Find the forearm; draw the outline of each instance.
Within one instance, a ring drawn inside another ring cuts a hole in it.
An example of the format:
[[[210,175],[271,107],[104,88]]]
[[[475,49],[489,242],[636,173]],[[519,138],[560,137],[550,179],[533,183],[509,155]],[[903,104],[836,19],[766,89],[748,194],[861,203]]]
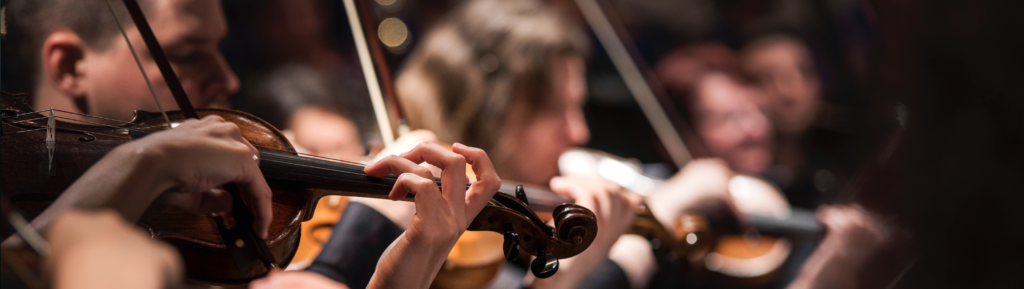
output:
[[[406,234],[402,234],[385,252],[377,265],[377,269],[367,288],[428,288],[442,265],[454,244],[442,248],[423,243],[409,241]]]
[[[142,148],[129,144],[117,148],[86,172],[80,179],[71,185],[51,207],[60,209],[64,208],[95,209],[105,208],[114,210],[119,213],[129,222],[135,222],[149,206],[161,193],[170,189],[175,185],[173,181],[166,177],[164,171],[164,154],[160,148],[148,147]]]
[[[329,240],[325,243],[321,252],[307,270],[319,273],[338,282],[344,283],[352,288],[366,288],[377,268],[367,265],[377,263],[389,247],[402,235],[404,231],[384,216],[370,207],[357,202],[350,202],[347,206],[339,221],[334,225],[333,232]]]

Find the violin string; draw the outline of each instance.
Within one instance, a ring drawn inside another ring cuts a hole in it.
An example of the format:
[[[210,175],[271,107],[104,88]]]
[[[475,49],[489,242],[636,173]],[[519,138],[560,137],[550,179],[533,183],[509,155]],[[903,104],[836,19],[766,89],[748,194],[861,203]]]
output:
[[[165,124],[149,125],[143,125],[138,123],[128,122],[120,120],[102,117],[84,114],[69,111],[57,110],[53,110],[69,114],[86,117],[99,119],[114,122],[120,123],[124,125],[134,126],[137,128],[163,128]],[[118,127],[116,126],[107,125],[103,124],[98,124],[110,127]]]
[[[82,123],[95,126],[103,126],[113,128],[121,128],[121,127],[104,124],[100,123],[74,119],[62,116],[55,116],[55,118],[60,119],[71,122],[75,122]],[[125,128],[131,131],[144,132],[150,132],[148,131],[139,129],[127,128]]]
[[[57,109],[53,109],[54,112],[58,112],[90,118],[94,118],[136,127],[137,128],[162,128],[164,124],[154,125],[145,125],[113,119],[67,111]],[[2,117],[1,119],[17,118],[22,116],[51,111],[49,110],[42,110],[33,112],[23,113],[15,115]],[[64,117],[64,119],[71,121],[87,123],[89,124],[105,126],[115,128],[123,128],[121,127],[115,126],[93,122],[89,122],[76,119],[68,118]],[[41,116],[41,117],[20,121],[12,123],[17,123],[34,120],[44,119],[49,118],[46,116]]]
[[[126,129],[144,132],[147,133],[152,133],[149,131],[142,131],[137,128],[163,128],[163,125],[155,125],[143,126],[139,124],[113,119],[77,113],[68,111],[58,110],[53,111],[75,115],[100,119],[124,124],[137,126],[135,129],[129,127]],[[348,161],[310,154],[298,152],[293,150],[274,149],[276,150],[303,155],[305,156],[345,163],[356,164],[355,162]],[[89,124],[109,127],[114,128],[126,128],[111,125],[68,118],[62,118],[71,121],[75,121]],[[24,113],[15,116],[22,116],[32,113]],[[42,117],[33,119],[45,119],[46,117]],[[44,112],[43,111],[31,112],[34,113]]]
[[[339,170],[338,169],[325,166],[303,164],[295,162],[284,162],[264,159],[263,161],[268,161],[296,165],[334,172],[361,175],[365,174],[360,174],[349,171]],[[91,135],[96,135],[107,136],[116,139],[121,139],[131,141],[128,137],[95,132],[89,132],[73,129],[67,129],[67,131],[82,133],[87,133]],[[29,129],[24,129],[8,133],[9,134],[14,134],[45,130],[48,128],[42,127],[41,128]],[[347,165],[353,169],[362,169],[364,166],[350,162],[346,163],[342,162],[337,163],[341,165]],[[100,146],[84,143],[79,144],[80,145],[105,148],[109,148],[109,146]],[[284,151],[280,149],[266,148],[264,149]],[[13,126],[11,123],[3,123],[3,125]]]
[[[7,121],[4,123],[8,123],[15,124],[22,123],[37,120],[46,119],[49,117],[43,116],[40,117],[17,121]]]
[[[314,158],[335,162],[341,165],[347,165],[354,169],[361,169],[366,166],[358,163],[309,154],[297,153],[302,155],[311,156]],[[88,132],[75,129],[65,129],[68,131],[82,133],[87,133],[91,135],[98,135],[105,136],[116,139],[122,139],[128,141],[133,140],[127,136],[106,134],[92,131]],[[311,166],[313,165],[285,162],[289,164],[298,165],[319,169],[342,173],[353,173],[350,172],[338,170],[324,166]],[[266,146],[252,145],[260,149],[271,151],[281,151],[291,153],[296,153],[296,152],[289,150],[265,147]],[[29,129],[24,129],[12,132],[9,134],[14,134],[35,131],[39,131],[47,129],[46,127],[39,127],[41,128]],[[119,128],[129,130],[136,130],[131,128],[112,126],[93,122],[83,121],[79,122],[114,128]],[[67,120],[80,121],[60,116],[57,116],[58,119]],[[10,122],[5,122],[3,125],[18,127]],[[146,133],[153,133],[149,131],[140,131]],[[90,145],[96,147],[103,147],[101,146]]]
[[[298,152],[292,150],[273,148],[253,144],[254,147],[268,151],[276,151],[296,154],[300,156],[334,162],[338,165],[347,165],[349,169],[362,171],[366,165],[356,162],[347,161],[333,158]],[[155,132],[130,127],[118,126],[69,118],[62,116],[55,116],[55,118],[75,122],[98,126],[121,129],[149,134]],[[365,176],[365,173],[360,173],[351,171],[339,170],[335,168],[325,166],[294,162],[288,162],[274,161],[280,163],[302,166],[321,170],[360,176]],[[69,114],[106,120],[119,123],[138,126],[145,128],[164,128],[162,124],[158,125],[142,126],[138,124],[107,118],[54,109],[54,111]],[[106,136],[111,138],[132,141],[131,137],[127,136],[85,131],[74,129],[64,129],[67,131],[81,133],[95,136],[96,135]],[[19,127],[13,124],[34,120],[43,119],[48,117],[42,117],[15,122],[9,121],[2,123],[4,125]],[[32,129],[24,129],[9,133],[14,134],[35,131],[45,130],[46,127]],[[110,147],[103,146],[80,144],[93,147],[108,148]],[[22,116],[37,112],[17,114],[17,116]],[[435,178],[435,180],[440,186],[440,180]],[[384,177],[387,179],[393,177]],[[393,178],[397,179],[397,175]]]
[[[127,141],[131,141],[131,139],[123,136],[114,135],[102,133],[94,132],[87,132],[79,130],[67,129],[68,130],[74,132],[82,133],[94,136],[99,135],[106,136],[117,139],[123,139]],[[24,129],[17,131],[9,133],[9,134],[14,134],[45,130],[49,129],[46,127],[39,127],[41,128],[29,129]],[[6,125],[13,126],[13,125],[6,123],[3,124]]]
[[[14,118],[27,115],[36,114],[41,114],[45,112],[47,112],[50,110],[43,110],[41,111],[30,112],[26,113],[18,114],[12,116],[0,117],[0,119],[5,119]],[[52,110],[55,111],[60,111],[58,110]]]
[[[114,138],[118,138],[128,140],[126,141],[131,141],[132,139],[128,137],[121,136],[102,133],[96,132],[88,132],[88,134],[93,135],[103,135],[108,136]],[[98,125],[102,126],[103,124],[73,119],[61,116],[55,116],[54,118],[71,121],[74,121],[94,125]],[[48,129],[44,127],[36,129],[30,130],[28,131],[32,131],[46,129]],[[5,125],[14,125],[5,122]],[[78,130],[72,130],[78,132],[85,132]],[[117,128],[119,127],[112,126],[111,127]],[[21,132],[26,132],[24,131],[18,131]]]
[[[79,143],[75,145],[78,146],[86,146],[100,148],[107,149],[111,149],[111,147],[109,146],[94,145],[87,143],[82,142],[84,143]],[[21,133],[36,131],[44,130],[47,128],[37,128],[39,129],[25,130],[9,133],[5,133],[5,135],[11,135]],[[86,133],[86,132],[71,130],[77,132]],[[90,134],[94,134],[94,132],[88,132]]]
[[[63,117],[58,117],[66,120],[114,128],[123,128],[148,133],[152,133],[149,131],[138,130],[138,128],[163,128],[163,125],[157,125],[143,126],[139,124],[113,119],[101,117],[55,109],[54,111],[80,116],[100,119],[118,123],[137,126],[135,129],[128,127],[128,128],[93,122],[85,121]],[[351,164],[359,164],[357,163],[333,158],[298,152],[293,150],[273,149],[290,153],[294,153],[305,156],[320,159]],[[45,112],[43,111],[25,113],[8,117],[4,117],[7,118],[21,116],[34,113]],[[33,120],[40,119],[45,119],[45,116],[33,119]],[[269,150],[273,148],[265,148]]]
[[[5,132],[5,135],[9,135],[28,132],[35,131],[45,130],[48,128],[44,127],[41,127],[43,128],[29,129],[16,131],[8,133],[9,132]],[[4,125],[8,125],[10,124],[4,123]]]

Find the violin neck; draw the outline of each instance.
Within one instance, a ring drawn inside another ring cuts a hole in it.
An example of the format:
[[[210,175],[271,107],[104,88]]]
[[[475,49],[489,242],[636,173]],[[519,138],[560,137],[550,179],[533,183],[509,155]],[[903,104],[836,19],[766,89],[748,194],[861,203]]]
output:
[[[372,177],[365,174],[361,165],[304,157],[289,154],[260,150],[260,169],[269,183],[315,190],[321,195],[339,195],[378,198],[387,198],[395,183],[397,178],[391,175],[381,178]],[[405,199],[411,201],[412,195]]]
[[[313,202],[325,195],[338,195],[377,198],[387,198],[398,177],[389,175],[382,178],[369,177],[364,173],[362,165],[298,156],[290,154],[260,150],[260,168],[268,183],[312,190],[317,195],[313,198]],[[571,203],[571,201],[560,196],[543,187],[524,185],[524,190],[529,199],[529,207],[535,210],[549,212],[563,203]],[[516,184],[504,181],[499,191],[510,195],[514,195]],[[414,197],[408,196],[405,200],[412,201]],[[440,180],[435,179],[440,188]]]

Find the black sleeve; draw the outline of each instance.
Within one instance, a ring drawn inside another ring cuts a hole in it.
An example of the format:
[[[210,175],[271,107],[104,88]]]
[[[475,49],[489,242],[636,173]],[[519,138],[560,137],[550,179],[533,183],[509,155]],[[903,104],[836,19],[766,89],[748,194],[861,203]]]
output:
[[[365,288],[374,273],[377,262],[389,245],[405,231],[403,230],[386,217],[372,208],[363,204],[355,202],[350,202],[345,209],[341,218],[334,226],[331,236],[317,257],[307,270],[321,274],[336,281],[343,283],[352,288]]]
[[[630,288],[630,284],[627,276],[620,266],[610,259],[606,259],[603,263],[587,276],[580,284],[577,288],[594,288],[598,289],[605,288]]]

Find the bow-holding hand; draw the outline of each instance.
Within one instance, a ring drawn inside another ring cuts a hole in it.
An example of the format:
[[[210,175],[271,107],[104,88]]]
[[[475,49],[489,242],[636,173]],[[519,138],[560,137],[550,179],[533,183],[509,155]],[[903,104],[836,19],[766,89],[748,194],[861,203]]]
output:
[[[217,188],[228,183],[237,183],[243,199],[254,217],[253,228],[258,235],[265,238],[272,218],[272,193],[259,169],[258,150],[242,138],[240,128],[218,116],[208,116],[198,120],[186,120],[173,129],[157,132],[114,148],[81,176],[50,206],[31,223],[38,229],[44,229],[62,212],[71,209],[112,209],[118,213],[129,223],[135,223],[147,208],[155,201],[173,205],[198,213],[229,211],[233,208],[230,194]],[[18,243],[20,239],[12,238],[4,242]]]

